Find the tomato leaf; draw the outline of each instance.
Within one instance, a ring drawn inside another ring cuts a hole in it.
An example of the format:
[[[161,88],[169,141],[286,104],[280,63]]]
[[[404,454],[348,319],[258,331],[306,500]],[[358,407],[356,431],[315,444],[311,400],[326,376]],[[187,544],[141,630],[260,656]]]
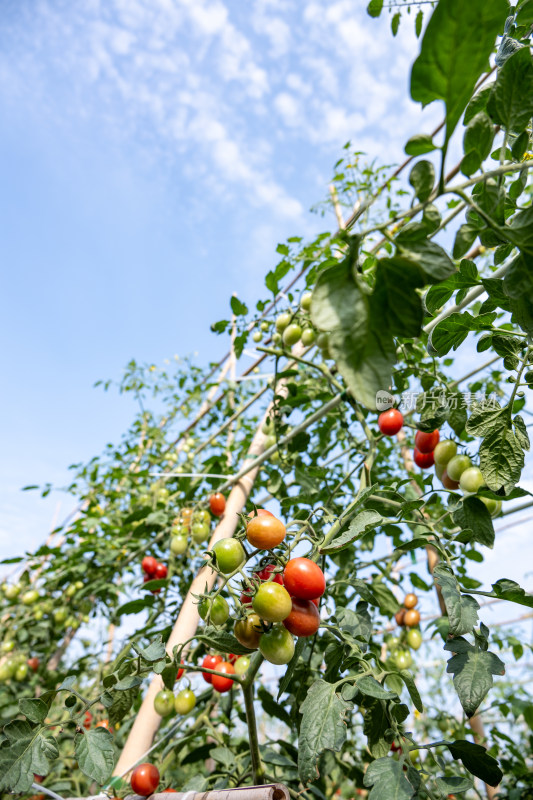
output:
[[[471,773],[489,785],[495,787],[502,781],[503,774],[495,758],[489,755],[484,747],[466,740],[457,740],[452,743],[446,743],[450,753],[455,760],[461,760],[466,769]]]
[[[380,700],[372,699],[364,702],[363,705],[366,709],[363,725],[363,732],[367,739],[367,745],[370,752],[374,758],[380,758],[386,755],[390,750],[390,743],[385,739],[385,732],[390,728],[390,723],[388,717],[386,704]]]
[[[505,665],[495,654],[471,645],[463,639],[459,638],[458,640],[452,639],[446,642],[444,649],[454,653],[448,662],[447,672],[454,675],[453,682],[462,706],[468,718],[472,717],[483,700],[493,685],[493,675],[503,675],[505,671]]]
[[[318,777],[317,760],[324,750],[340,751],[346,737],[346,714],[352,708],[352,704],[345,701],[335,692],[335,686],[318,679],[309,689],[305,700],[301,707],[302,718],[298,745],[298,769],[302,783],[306,785]]]
[[[422,713],[424,709],[423,704],[412,674],[407,670],[401,670],[397,672],[403,681],[407,689],[411,699],[416,709],[421,713]]]
[[[466,496],[453,514],[453,519],[463,530],[468,529],[472,531],[473,535],[473,540],[487,547],[492,548],[494,544],[495,536],[492,518],[487,508],[479,498],[472,496]]]
[[[451,277],[457,273],[456,267],[444,249],[434,242],[425,238],[417,241],[411,241],[402,245],[402,250],[404,254],[410,261],[414,261],[420,270],[423,276],[422,285],[438,283]]]
[[[376,679],[369,675],[366,675],[356,681],[355,686],[361,693],[374,698],[382,700],[390,700],[397,697],[396,693],[389,691],[382,686]]]
[[[511,430],[507,427],[495,431],[484,438],[479,448],[480,467],[488,487],[496,492],[502,488],[507,494],[515,485],[519,481],[524,464],[524,454],[519,437]]]
[[[403,767],[404,766],[390,756],[379,758],[369,764],[364,776],[364,785],[372,788],[368,796],[368,800],[410,800],[415,793],[415,789],[404,775]]]
[[[410,156],[416,156],[423,155],[436,149],[437,149],[432,140],[432,137],[426,134],[417,134],[409,139],[404,148],[406,154]]]
[[[426,201],[429,197],[433,189],[435,181],[435,170],[432,162],[425,160],[421,160],[414,165],[409,174],[409,183],[414,188],[416,196],[420,202]]]
[[[233,634],[219,630],[213,627],[206,627],[197,637],[198,640],[203,642],[213,649],[221,653],[232,653],[236,655],[249,655],[254,652],[240,644],[240,643]]]
[[[36,723],[43,723],[49,711],[49,707],[41,698],[21,698],[18,702],[21,713],[31,722]]]
[[[104,784],[112,774],[115,760],[114,756],[113,737],[111,733],[103,727],[101,727],[75,733],[75,754],[79,767],[86,776],[100,784]]]
[[[533,114],[533,63],[530,52],[529,46],[523,46],[511,55],[499,70],[487,104],[487,110],[495,123],[505,128],[508,132],[521,133],[528,125]]]
[[[501,578],[492,585],[494,596],[502,599],[533,608],[533,594],[527,592],[514,581],[509,579]]]
[[[384,522],[384,518],[376,511],[363,509],[352,520],[348,528],[337,536],[327,545],[319,550],[322,553],[335,553],[344,549],[360,538],[369,531],[373,530]]]
[[[0,790],[21,793],[28,792],[34,779],[33,774],[47,775],[50,770],[51,762],[59,757],[59,752],[53,735],[45,728],[40,727],[34,728],[25,720],[13,720],[2,729],[5,737],[0,746]]]
[[[436,786],[443,795],[447,795],[467,791],[473,787],[473,782],[470,778],[458,776],[447,776],[445,777],[437,777],[435,780]]]
[[[134,642],[132,646],[136,653],[142,657],[146,662],[154,662],[162,660],[166,657],[166,652],[165,647],[160,636],[159,635],[158,639],[152,642],[146,647],[142,647],[138,644]]]
[[[461,594],[457,580],[449,568],[442,564],[438,564],[434,571],[434,579],[441,589],[449,620],[450,632],[453,636],[471,632],[477,622],[479,606],[478,602],[471,596]]]

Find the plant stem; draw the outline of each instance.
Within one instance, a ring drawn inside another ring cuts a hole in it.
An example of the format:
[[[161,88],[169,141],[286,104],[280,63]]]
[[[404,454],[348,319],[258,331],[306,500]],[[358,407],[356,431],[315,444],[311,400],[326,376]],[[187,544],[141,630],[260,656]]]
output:
[[[252,769],[252,777],[254,785],[263,785],[264,769],[261,761],[257,728],[254,704],[254,678],[261,665],[263,658],[260,653],[256,653],[252,658],[251,664],[242,685],[246,714]]]

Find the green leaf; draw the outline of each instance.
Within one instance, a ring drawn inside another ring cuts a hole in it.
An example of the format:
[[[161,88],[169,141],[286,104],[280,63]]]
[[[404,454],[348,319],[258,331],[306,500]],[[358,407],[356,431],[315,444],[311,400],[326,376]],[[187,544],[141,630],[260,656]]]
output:
[[[218,746],[220,747],[215,747],[210,750],[210,758],[212,758],[217,762],[224,766],[228,769],[232,769],[235,764],[235,756],[232,750],[227,747],[223,746]]]
[[[398,12],[392,16],[391,23],[391,29],[393,36],[396,36],[399,28],[399,26],[401,19],[401,14]]]
[[[413,66],[411,74],[411,95],[414,100],[426,105],[440,98],[446,105],[446,141],[448,141],[472,95],[476,82],[488,65],[488,59],[493,49],[496,37],[502,31],[508,12],[507,0],[490,0],[466,3],[462,0],[440,0],[429,21],[422,42],[421,51]]]
[[[385,703],[380,700],[372,700],[364,703],[366,710],[364,717],[363,728],[363,732],[367,739],[367,745],[371,755],[375,758],[380,758],[386,755],[390,750],[390,742],[386,741],[385,734],[390,726]]]
[[[421,160],[414,165],[409,175],[409,183],[414,188],[416,196],[420,202],[426,201],[429,197],[433,189],[435,181],[435,170],[432,162],[425,160]]]
[[[487,508],[479,498],[472,496],[466,496],[456,511],[452,514],[454,522],[464,530],[468,529],[472,531],[473,535],[473,540],[492,549],[494,542],[495,536],[492,518]]]
[[[40,698],[32,698],[30,699],[24,698],[18,700],[19,707],[22,714],[31,722],[36,723],[43,723],[49,711],[48,705]]]
[[[405,146],[405,153],[410,156],[416,156],[423,155],[438,148],[433,144],[432,137],[426,134],[417,134],[409,139]]]
[[[462,706],[468,718],[472,717],[492,686],[493,682],[493,675],[503,675],[505,671],[505,665],[495,654],[470,645],[465,639],[452,640],[446,642],[444,649],[455,653],[448,661],[447,672],[454,675],[453,680],[456,691]]]
[[[348,528],[324,547],[320,549],[320,553],[332,553],[341,551],[356,541],[369,531],[373,530],[384,522],[384,518],[380,514],[375,511],[366,509],[359,512],[352,520]]]
[[[464,134],[463,145],[465,154],[472,151],[478,155],[481,161],[485,160],[490,154],[494,137],[494,130],[493,125],[488,115],[485,111],[480,111],[469,122]]]
[[[0,746],[0,790],[21,793],[27,793],[31,787],[34,773],[45,776],[50,770],[51,762],[59,757],[59,752],[54,738],[48,730],[40,727],[32,728],[26,720],[14,720],[6,725],[3,730],[5,737]]]
[[[513,580],[503,578],[491,585],[495,596],[502,599],[520,604],[528,607],[533,608],[533,594],[528,593]]]
[[[142,647],[136,643],[133,643],[133,648],[137,654],[141,656],[146,662],[153,662],[161,660],[166,657],[166,650],[161,638],[159,635],[158,639],[151,643],[146,647]]]
[[[498,430],[487,436],[482,442],[479,450],[480,462],[480,467],[488,487],[495,492],[503,488],[507,494],[519,481],[524,464],[524,453],[519,440],[513,431],[507,428]]]
[[[115,761],[114,755],[113,738],[112,734],[102,726],[82,732],[75,732],[75,754],[79,767],[86,776],[102,785],[108,780],[112,773]]]
[[[421,330],[423,315],[422,304],[420,298],[415,290],[422,287],[425,283],[422,271],[417,264],[405,258],[397,257],[386,259],[381,259],[378,263],[374,296],[375,302],[380,304],[383,313],[386,318],[391,333],[396,336],[411,338],[419,336]]]
[[[463,124],[467,125],[474,116],[479,112],[485,110],[492,90],[493,84],[490,84],[483,87],[469,102],[464,114]]]
[[[487,104],[487,109],[493,120],[510,132],[521,133],[528,125],[533,114],[533,63],[528,45],[520,48],[508,58],[498,72],[497,78]]]
[[[389,616],[393,615],[398,609],[398,601],[390,589],[378,579],[372,581],[372,590],[378,601],[380,610],[384,615]]]
[[[340,751],[346,737],[346,714],[352,707],[351,703],[347,703],[336,693],[334,685],[318,679],[309,689],[305,700],[301,707],[302,718],[299,737],[298,758],[299,775],[304,785],[318,777],[317,760],[324,750]]]
[[[367,610],[367,604],[363,601],[359,601],[356,606],[356,611],[345,607],[339,607],[336,612],[336,619],[341,630],[355,640],[361,640],[368,643],[372,633],[372,621],[370,615]],[[361,648],[361,641],[359,641],[356,646]]]
[[[438,283],[447,279],[457,274],[456,267],[443,248],[436,243],[427,239],[408,243],[409,244],[401,248],[404,254],[410,261],[414,261],[420,269],[423,275],[423,284],[434,283]]]
[[[367,12],[370,16],[375,18],[380,16],[383,6],[385,0],[370,0],[370,1],[367,7]]]
[[[421,713],[423,713],[424,707],[413,677],[411,673],[407,670],[401,670],[397,673],[403,681],[407,689],[411,699],[416,709]]]
[[[462,258],[471,247],[478,235],[480,229],[466,223],[459,227],[455,237],[452,254],[455,259]]]
[[[450,753],[455,760],[461,760],[466,769],[471,773],[489,785],[495,787],[502,781],[503,774],[499,767],[498,762],[493,757],[489,755],[484,747],[466,740],[457,740],[452,743],[447,744]]]
[[[405,776],[403,769],[403,765],[396,760],[389,756],[377,759],[370,763],[364,775],[364,785],[372,788],[368,796],[368,800],[410,800],[413,796],[415,792],[414,788]]]
[[[474,328],[474,318],[467,312],[462,313],[454,313],[443,320],[434,327],[430,334],[429,341],[431,346],[438,355],[442,356],[448,353],[451,349],[456,350]]]
[[[457,580],[449,568],[442,564],[438,564],[433,573],[436,582],[441,588],[443,598],[446,606],[446,610],[449,618],[450,634],[457,635],[471,632],[477,622],[479,605],[473,597],[461,594]]]
[[[122,720],[130,710],[139,694],[139,689],[135,687],[124,691],[113,692],[111,705],[106,706],[111,726],[113,726],[122,721]]]
[[[345,382],[355,399],[370,410],[376,410],[376,395],[378,391],[390,389],[392,382],[392,369],[396,359],[396,350],[392,338],[386,333],[371,330],[367,331],[362,341],[358,335],[344,334],[341,330],[337,330],[330,335],[329,348],[332,356],[335,360]]]
[[[355,686],[361,693],[374,698],[382,700],[388,700],[396,698],[396,694],[385,689],[376,679],[369,675],[365,675],[361,679],[357,680]]]
[[[439,791],[444,795],[458,793],[467,791],[473,787],[473,782],[470,778],[457,776],[451,776],[447,777],[438,777],[434,780]]]
[[[241,645],[233,634],[219,630],[213,627],[206,627],[196,638],[206,644],[211,648],[221,653],[233,653],[236,655],[250,655],[251,651],[247,648]]]
[[[423,23],[423,17],[424,17],[422,9],[419,9],[416,16],[415,21],[415,33],[418,39],[422,31]]]
[[[502,408],[498,403],[488,405],[474,401],[471,406],[469,418],[466,427],[467,434],[478,437],[483,437],[489,434],[502,431],[507,425],[507,410]]]
[[[290,715],[284,706],[277,702],[274,698],[263,685],[260,685],[257,693],[263,709],[266,713],[274,719],[278,719],[285,723],[290,728],[292,728],[292,720]]]
[[[522,251],[529,256],[533,253],[533,206],[529,205],[528,207],[520,211],[514,215],[510,224],[504,230],[507,239]],[[529,276],[531,282],[531,273]]]
[[[130,601],[122,605],[117,609],[116,614],[118,616],[131,614],[139,612],[152,605],[154,601],[154,597],[148,596],[131,601]]]
[[[354,328],[354,336],[358,329],[362,338],[366,330],[368,314],[367,300],[354,280],[352,273],[353,254],[341,262],[322,271],[319,275],[312,295],[311,312],[311,318],[313,323],[319,330],[328,332],[338,328],[345,330]]]
[[[248,313],[248,309],[246,305],[239,300],[236,296],[232,296],[230,300],[230,305],[233,313],[237,316],[244,316]]]

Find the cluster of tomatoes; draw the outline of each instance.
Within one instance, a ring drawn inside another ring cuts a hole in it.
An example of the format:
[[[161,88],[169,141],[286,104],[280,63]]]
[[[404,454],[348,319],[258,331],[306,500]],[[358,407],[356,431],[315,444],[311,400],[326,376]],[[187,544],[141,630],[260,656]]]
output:
[[[309,312],[311,307],[312,293],[307,291],[301,296],[299,312],[283,312],[277,316],[274,325],[275,330],[271,337],[274,345],[282,344],[289,348],[300,341],[306,347],[313,345],[317,339],[316,333],[309,320]],[[265,320],[260,323],[259,329],[253,333],[253,340],[257,343],[261,342],[265,334],[269,334],[271,327],[271,321]]]
[[[113,734],[114,732],[113,728],[110,724],[109,720],[106,718],[98,720],[95,724],[95,729],[100,727],[104,728]],[[87,730],[91,729],[93,721],[93,715],[90,711],[86,711],[83,721],[83,727]]]
[[[412,664],[412,657],[409,649],[414,650],[418,650],[422,643],[422,635],[418,627],[420,620],[420,614],[416,607],[418,603],[418,597],[413,593],[408,593],[404,599],[402,608],[395,615],[395,620],[398,626],[404,629],[399,636],[388,634],[385,640],[392,660],[398,669],[408,669]]]
[[[420,468],[426,469],[434,465],[434,451],[439,441],[440,435],[438,430],[428,433],[418,430],[415,436],[415,444],[413,456],[414,461]],[[394,436],[398,434],[402,428],[404,423],[404,417],[398,409],[392,408],[381,413],[378,418],[378,426],[382,434],[386,436]]]
[[[183,508],[173,523],[171,530],[170,552],[174,555],[179,556],[187,552],[189,545],[189,536],[196,544],[201,544],[209,539],[211,531],[211,516],[220,517],[224,514],[226,503],[224,495],[220,493],[215,493],[208,498],[211,514],[206,509],[193,510],[189,508]]]
[[[163,564],[159,562],[152,556],[145,556],[142,561],[141,564],[142,569],[145,574],[143,579],[144,583],[154,580],[158,580],[165,579],[168,574],[168,568]],[[160,588],[158,588],[149,590],[154,594],[160,593]]]
[[[27,680],[30,673],[30,670],[34,672],[38,670],[40,662],[37,657],[29,657],[19,652],[14,652],[15,646],[14,640],[10,639],[5,639],[0,647],[0,651],[3,655],[0,658],[0,681],[2,683],[11,679],[20,682]]]

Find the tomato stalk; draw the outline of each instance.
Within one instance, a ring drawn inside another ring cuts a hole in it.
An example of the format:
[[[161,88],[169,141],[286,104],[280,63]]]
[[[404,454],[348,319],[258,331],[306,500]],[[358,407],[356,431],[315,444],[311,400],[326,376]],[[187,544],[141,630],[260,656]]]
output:
[[[263,657],[259,651],[252,657],[249,669],[245,677],[241,682],[245,707],[247,723],[252,769],[252,778],[255,785],[263,785],[264,769],[261,761],[257,728],[254,704],[254,679],[263,661]]]

